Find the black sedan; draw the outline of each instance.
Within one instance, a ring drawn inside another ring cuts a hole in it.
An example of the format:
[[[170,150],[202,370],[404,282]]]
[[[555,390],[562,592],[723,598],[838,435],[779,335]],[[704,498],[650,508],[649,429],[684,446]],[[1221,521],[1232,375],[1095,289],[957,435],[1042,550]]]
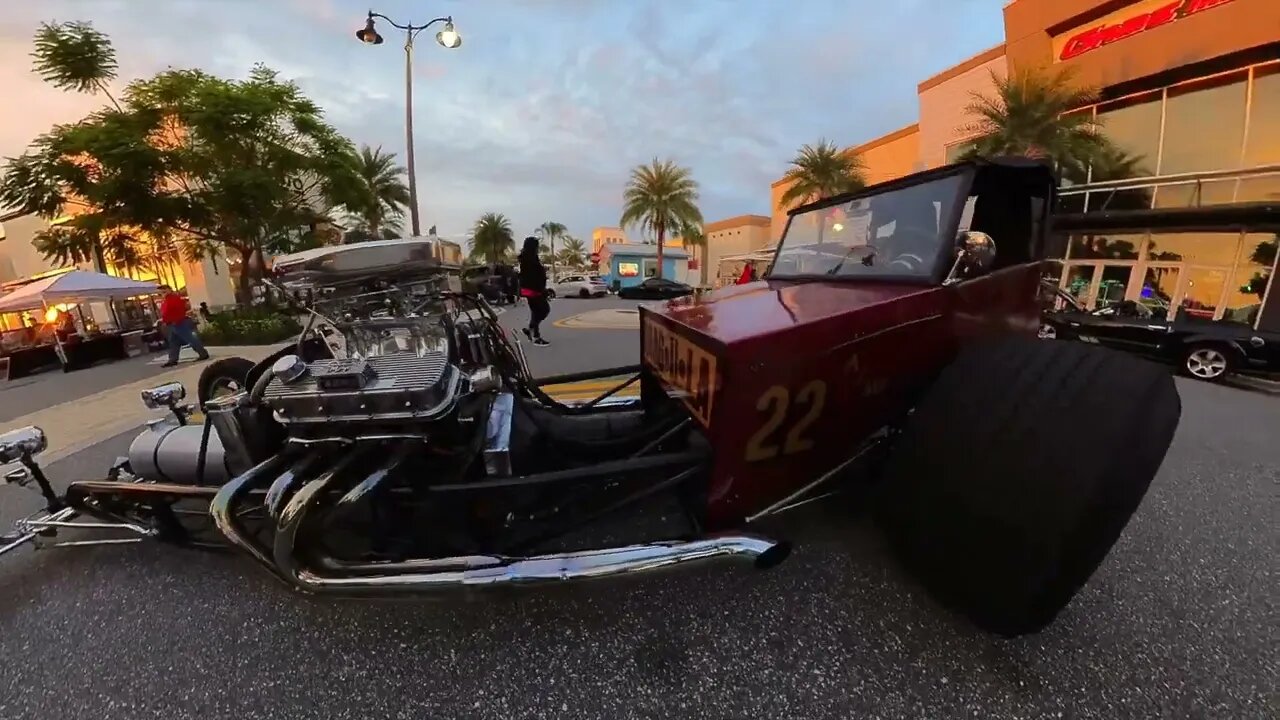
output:
[[[1181,372],[1205,381],[1219,381],[1232,373],[1269,374],[1280,373],[1280,334],[1257,330],[1242,322],[1204,320],[1177,311],[1171,321],[1155,314],[1145,305],[1130,300],[1089,311],[1081,308],[1071,296],[1054,288],[1058,309],[1046,309],[1042,314],[1040,337],[1073,340],[1097,344],[1145,356],[1158,361],[1176,365]]]
[[[692,294],[695,290],[689,285],[662,278],[649,278],[634,286],[622,287],[618,292],[618,297],[624,299],[638,299],[659,300],[676,298]]]

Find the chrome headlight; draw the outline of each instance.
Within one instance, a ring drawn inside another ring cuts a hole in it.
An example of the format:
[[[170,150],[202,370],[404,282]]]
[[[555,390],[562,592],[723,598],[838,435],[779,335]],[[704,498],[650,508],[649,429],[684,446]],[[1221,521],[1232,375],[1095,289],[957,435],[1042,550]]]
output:
[[[35,456],[47,449],[47,438],[44,431],[36,426],[27,426],[0,435],[0,465],[16,462],[26,457]]]
[[[185,398],[185,388],[180,382],[173,382],[142,391],[141,396],[144,405],[151,409],[166,409],[174,406]]]

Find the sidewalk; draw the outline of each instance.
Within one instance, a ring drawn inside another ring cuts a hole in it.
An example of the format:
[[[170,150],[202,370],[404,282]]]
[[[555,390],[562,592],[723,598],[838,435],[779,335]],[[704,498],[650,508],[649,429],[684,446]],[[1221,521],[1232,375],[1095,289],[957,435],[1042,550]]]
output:
[[[142,390],[175,381],[183,383],[188,393],[188,401],[195,403],[196,384],[207,362],[186,362],[185,350],[182,361],[172,369],[151,377],[39,410],[0,424],[0,433],[28,425],[41,426],[48,438],[48,449],[41,457],[41,462],[50,463],[66,457],[106,439],[142,425],[162,412],[145,408],[139,396]],[[208,348],[213,359],[235,356],[245,357],[255,361],[265,357],[280,346],[274,344],[262,346],[225,346]],[[93,372],[91,368],[81,372]]]

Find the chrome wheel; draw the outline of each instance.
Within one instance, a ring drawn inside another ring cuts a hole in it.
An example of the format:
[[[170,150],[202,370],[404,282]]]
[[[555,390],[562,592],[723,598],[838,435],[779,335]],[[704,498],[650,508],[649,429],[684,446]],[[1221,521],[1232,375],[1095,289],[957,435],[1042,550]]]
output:
[[[1045,323],[1041,323],[1038,333],[1038,337],[1042,339],[1056,339],[1057,335],[1055,326]]]
[[[1191,351],[1187,356],[1185,364],[1187,371],[1195,377],[1206,380],[1215,380],[1221,378],[1228,370],[1228,359],[1222,351],[1211,347],[1202,347]]]

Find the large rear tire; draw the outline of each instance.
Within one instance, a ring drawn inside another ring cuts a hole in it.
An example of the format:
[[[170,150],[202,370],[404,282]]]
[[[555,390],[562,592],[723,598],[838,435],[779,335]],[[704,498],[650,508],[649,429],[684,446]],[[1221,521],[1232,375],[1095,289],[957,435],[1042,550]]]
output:
[[[227,357],[213,361],[204,368],[199,378],[197,388],[197,396],[201,409],[208,400],[221,395],[233,393],[246,389],[247,377],[250,371],[255,367],[255,363],[245,358],[237,357]]]
[[[945,369],[909,418],[886,464],[882,494],[876,508],[877,518],[902,563],[937,600],[992,632],[1009,637],[1039,631],[1054,619],[1098,567],[1137,508],[1163,460],[1180,419],[1180,398],[1168,371],[1137,358],[1085,344],[1018,337],[970,347]]]

